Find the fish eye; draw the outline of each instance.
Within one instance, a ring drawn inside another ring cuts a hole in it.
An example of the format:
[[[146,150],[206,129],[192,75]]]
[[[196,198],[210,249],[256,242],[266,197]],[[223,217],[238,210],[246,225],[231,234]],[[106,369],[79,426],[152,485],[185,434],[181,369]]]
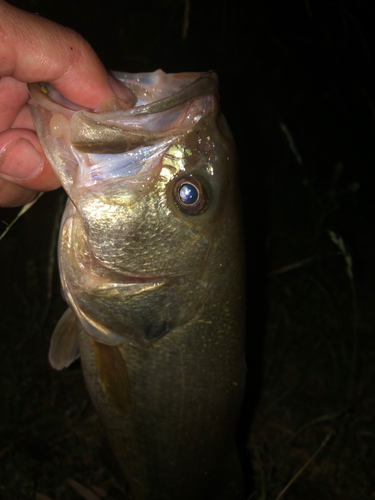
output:
[[[197,201],[199,197],[199,193],[196,187],[192,184],[185,183],[180,187],[179,192],[179,196],[182,203],[189,205],[194,205]]]
[[[199,180],[196,177],[190,176],[188,177],[180,178],[176,183],[174,187],[174,195],[176,203],[180,210],[185,213],[191,215],[197,215],[203,212],[207,208],[208,200],[208,191],[204,183]]]

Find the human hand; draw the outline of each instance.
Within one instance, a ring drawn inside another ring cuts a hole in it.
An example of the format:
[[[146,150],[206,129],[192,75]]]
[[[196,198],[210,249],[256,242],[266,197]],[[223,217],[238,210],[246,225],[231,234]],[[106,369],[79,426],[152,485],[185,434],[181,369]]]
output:
[[[106,98],[116,96],[121,99],[120,104],[124,107],[130,107],[129,101],[131,97],[124,87],[107,74],[106,70],[89,44],[76,32],[33,14],[22,11],[0,0],[0,206],[21,206],[33,200],[39,191],[48,191],[59,187],[59,183],[43,152],[35,131],[28,103],[29,98],[27,83],[36,82],[49,82],[71,102],[94,109],[98,108]]]

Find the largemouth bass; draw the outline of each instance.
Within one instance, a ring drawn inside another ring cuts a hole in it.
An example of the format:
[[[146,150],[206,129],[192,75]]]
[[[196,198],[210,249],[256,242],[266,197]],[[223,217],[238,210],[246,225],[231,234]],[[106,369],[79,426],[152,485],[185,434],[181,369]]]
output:
[[[39,138],[49,160],[69,197],[62,221],[59,244],[59,264],[64,297],[69,306],[53,333],[49,357],[53,368],[63,369],[80,356],[86,384],[92,401],[106,429],[111,446],[128,481],[130,499],[139,500],[234,500],[243,498],[242,474],[235,442],[235,434],[244,386],[244,265],[234,142],[218,103],[218,79],[214,72],[204,73],[166,74],[160,70],[153,73],[136,74],[114,73],[133,95],[129,109],[121,109],[115,99],[107,101],[97,110],[82,109],[68,102],[49,84],[30,84],[32,113]]]

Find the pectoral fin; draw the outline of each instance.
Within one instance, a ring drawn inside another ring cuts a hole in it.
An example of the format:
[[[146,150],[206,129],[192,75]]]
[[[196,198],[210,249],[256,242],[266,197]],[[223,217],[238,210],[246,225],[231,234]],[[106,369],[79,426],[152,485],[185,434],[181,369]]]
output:
[[[77,322],[72,310],[68,308],[59,321],[53,333],[50,346],[49,355],[49,361],[52,367],[57,370],[61,370],[67,367],[77,359],[80,357],[79,344],[79,334]]]
[[[130,401],[130,388],[127,367],[118,347],[106,345],[91,338],[93,344],[98,376],[103,390],[111,406],[119,413],[125,414],[128,408]]]

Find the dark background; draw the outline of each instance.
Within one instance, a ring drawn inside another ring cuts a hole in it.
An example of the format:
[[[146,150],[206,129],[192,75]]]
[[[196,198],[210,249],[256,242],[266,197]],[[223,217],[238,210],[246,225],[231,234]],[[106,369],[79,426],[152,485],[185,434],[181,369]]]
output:
[[[374,197],[374,16],[371,1],[326,0],[262,1],[159,0],[138,2],[27,0],[10,2],[75,29],[88,39],[108,69],[136,72],[161,68],[167,72],[218,70],[221,84],[221,105],[237,142],[247,248],[248,314],[248,388],[239,439],[241,447],[249,449],[251,465],[244,461],[250,499],[257,499],[315,499],[371,499],[375,493],[374,423],[375,411],[374,384],[375,349],[374,340],[374,240],[373,231]],[[60,296],[55,254],[58,228],[65,197],[59,191],[43,195],[0,242],[0,499],[82,499],[69,482],[69,477],[111,499],[123,498],[121,480],[85,391],[78,362],[59,374],[48,367],[47,354],[50,335],[65,306]],[[18,211],[0,209],[0,222],[4,229]],[[188,19],[187,34],[181,36]]]

